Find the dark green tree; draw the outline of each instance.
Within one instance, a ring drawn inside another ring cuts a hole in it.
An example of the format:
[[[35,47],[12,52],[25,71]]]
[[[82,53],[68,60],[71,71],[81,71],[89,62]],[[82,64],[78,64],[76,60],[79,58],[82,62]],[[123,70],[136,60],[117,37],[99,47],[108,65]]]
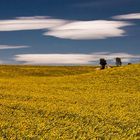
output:
[[[101,69],[105,69],[105,67],[107,64],[106,60],[103,58],[101,58],[100,61]]]
[[[122,65],[121,58],[117,57],[116,58],[116,66],[121,66]]]

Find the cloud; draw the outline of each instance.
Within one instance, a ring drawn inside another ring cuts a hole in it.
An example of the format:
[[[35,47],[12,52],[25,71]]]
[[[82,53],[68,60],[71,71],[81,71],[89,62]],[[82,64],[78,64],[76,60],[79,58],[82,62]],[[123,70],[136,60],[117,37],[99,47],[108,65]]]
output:
[[[19,17],[15,19],[11,20],[0,20],[0,31],[13,31],[28,30],[32,30],[47,29],[57,26],[62,25],[66,22],[65,20],[57,19],[51,19],[50,17],[40,16],[36,16],[32,17]]]
[[[126,20],[136,19],[140,19],[140,13],[132,13],[130,14],[120,15],[112,17],[113,19]]]
[[[101,20],[81,21],[75,20],[55,19],[45,16],[36,16],[32,17],[19,17],[15,19],[11,20],[0,20],[0,31],[12,31],[31,30],[39,30],[43,29],[45,33],[43,34],[46,36],[51,36],[66,39],[80,40],[97,39],[105,39],[111,37],[120,37],[126,35],[126,33],[124,29],[122,29],[123,27],[131,25],[130,23],[122,21],[117,21]]]
[[[8,45],[0,45],[0,50],[9,49],[16,49],[25,48],[29,48],[29,46],[20,46]]]
[[[128,22],[115,21],[99,20],[95,20],[93,21],[74,21],[64,25],[53,28],[47,32],[43,34],[46,35],[47,35],[65,39],[81,40],[96,39],[105,39],[111,37],[119,37],[125,35],[126,31],[120,28],[127,26],[132,24],[128,23]]]
[[[134,59],[140,59],[140,55],[135,55],[124,53],[118,53],[102,52],[98,52],[100,53],[83,54],[23,54],[15,55],[14,61],[15,60],[19,62],[23,62],[25,64],[49,64],[53,65],[70,64],[92,64],[94,62],[98,62],[100,58],[104,58],[108,60],[112,61],[117,57],[121,57],[124,62],[129,62],[133,60]]]
[[[88,62],[89,60],[90,62],[90,55],[82,54],[23,54],[21,55],[16,55],[15,60],[18,61],[24,61],[26,65],[27,64],[84,64]]]

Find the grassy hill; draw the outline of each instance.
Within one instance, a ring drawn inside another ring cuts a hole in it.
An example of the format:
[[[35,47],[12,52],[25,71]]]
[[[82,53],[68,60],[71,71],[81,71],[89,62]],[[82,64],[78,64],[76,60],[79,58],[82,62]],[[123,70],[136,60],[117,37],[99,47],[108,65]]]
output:
[[[139,64],[120,67],[116,67],[104,70],[95,70],[95,67],[89,66],[62,67],[32,66],[0,66],[0,139],[5,140],[14,140],[18,139],[25,140],[63,140],[95,140],[136,140],[140,139],[140,64]]]

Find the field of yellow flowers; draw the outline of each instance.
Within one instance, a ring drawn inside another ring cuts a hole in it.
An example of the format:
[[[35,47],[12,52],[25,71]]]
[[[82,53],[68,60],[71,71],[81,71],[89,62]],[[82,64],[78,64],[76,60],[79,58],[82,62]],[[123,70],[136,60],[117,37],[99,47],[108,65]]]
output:
[[[133,65],[118,67],[102,70],[95,70],[95,67],[89,66],[72,66],[67,67],[61,66],[57,67],[49,66],[6,66],[4,65],[0,66],[0,140],[140,140],[140,64],[135,64]]]

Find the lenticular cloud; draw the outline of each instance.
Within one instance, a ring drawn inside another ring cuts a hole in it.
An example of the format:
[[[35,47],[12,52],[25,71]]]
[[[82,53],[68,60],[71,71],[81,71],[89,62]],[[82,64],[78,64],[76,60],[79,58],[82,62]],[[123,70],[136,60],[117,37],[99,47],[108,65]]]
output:
[[[34,16],[36,17],[19,17],[15,19],[11,20],[0,20],[0,31],[14,31],[29,30],[36,30],[45,29],[49,29],[53,27],[59,26],[65,24],[66,21],[65,20],[57,19],[52,19],[48,17]]]
[[[49,36],[48,35],[60,38],[67,39],[81,40],[88,39],[105,39],[111,37],[117,37],[125,35],[125,30],[121,29],[123,27],[130,25],[130,23],[118,21],[113,21],[101,20],[98,20],[94,21],[77,21],[71,22],[67,24],[62,25],[55,28],[51,28],[51,30],[50,30],[43,35]]]
[[[44,34],[45,36],[49,36],[66,39],[79,40],[98,39],[104,39],[112,37],[117,37],[124,36],[126,33],[123,27],[131,25],[130,23],[122,21],[117,21],[101,20],[81,21],[75,20],[74,22],[73,20],[57,19],[52,18],[43,16],[35,16],[33,17],[19,17],[15,19],[7,20],[0,20],[0,31],[12,31],[31,30],[44,30]]]
[[[132,14],[128,14],[115,16],[114,15],[113,19],[126,20],[139,19],[140,19],[140,13],[130,13]]]
[[[97,52],[99,53],[83,54],[19,54],[15,56],[14,60],[16,60],[18,62],[24,62],[24,64],[52,64],[50,65],[59,64],[57,65],[62,64],[93,64],[91,63],[99,61],[100,58],[104,58],[108,60],[112,61],[117,57],[121,57],[124,63],[125,62],[129,62],[134,59],[140,59],[140,57],[139,55],[135,55],[126,53],[119,53],[101,52]]]
[[[29,48],[29,46],[22,46],[10,45],[0,45],[0,50],[11,49],[16,49],[25,48]]]

